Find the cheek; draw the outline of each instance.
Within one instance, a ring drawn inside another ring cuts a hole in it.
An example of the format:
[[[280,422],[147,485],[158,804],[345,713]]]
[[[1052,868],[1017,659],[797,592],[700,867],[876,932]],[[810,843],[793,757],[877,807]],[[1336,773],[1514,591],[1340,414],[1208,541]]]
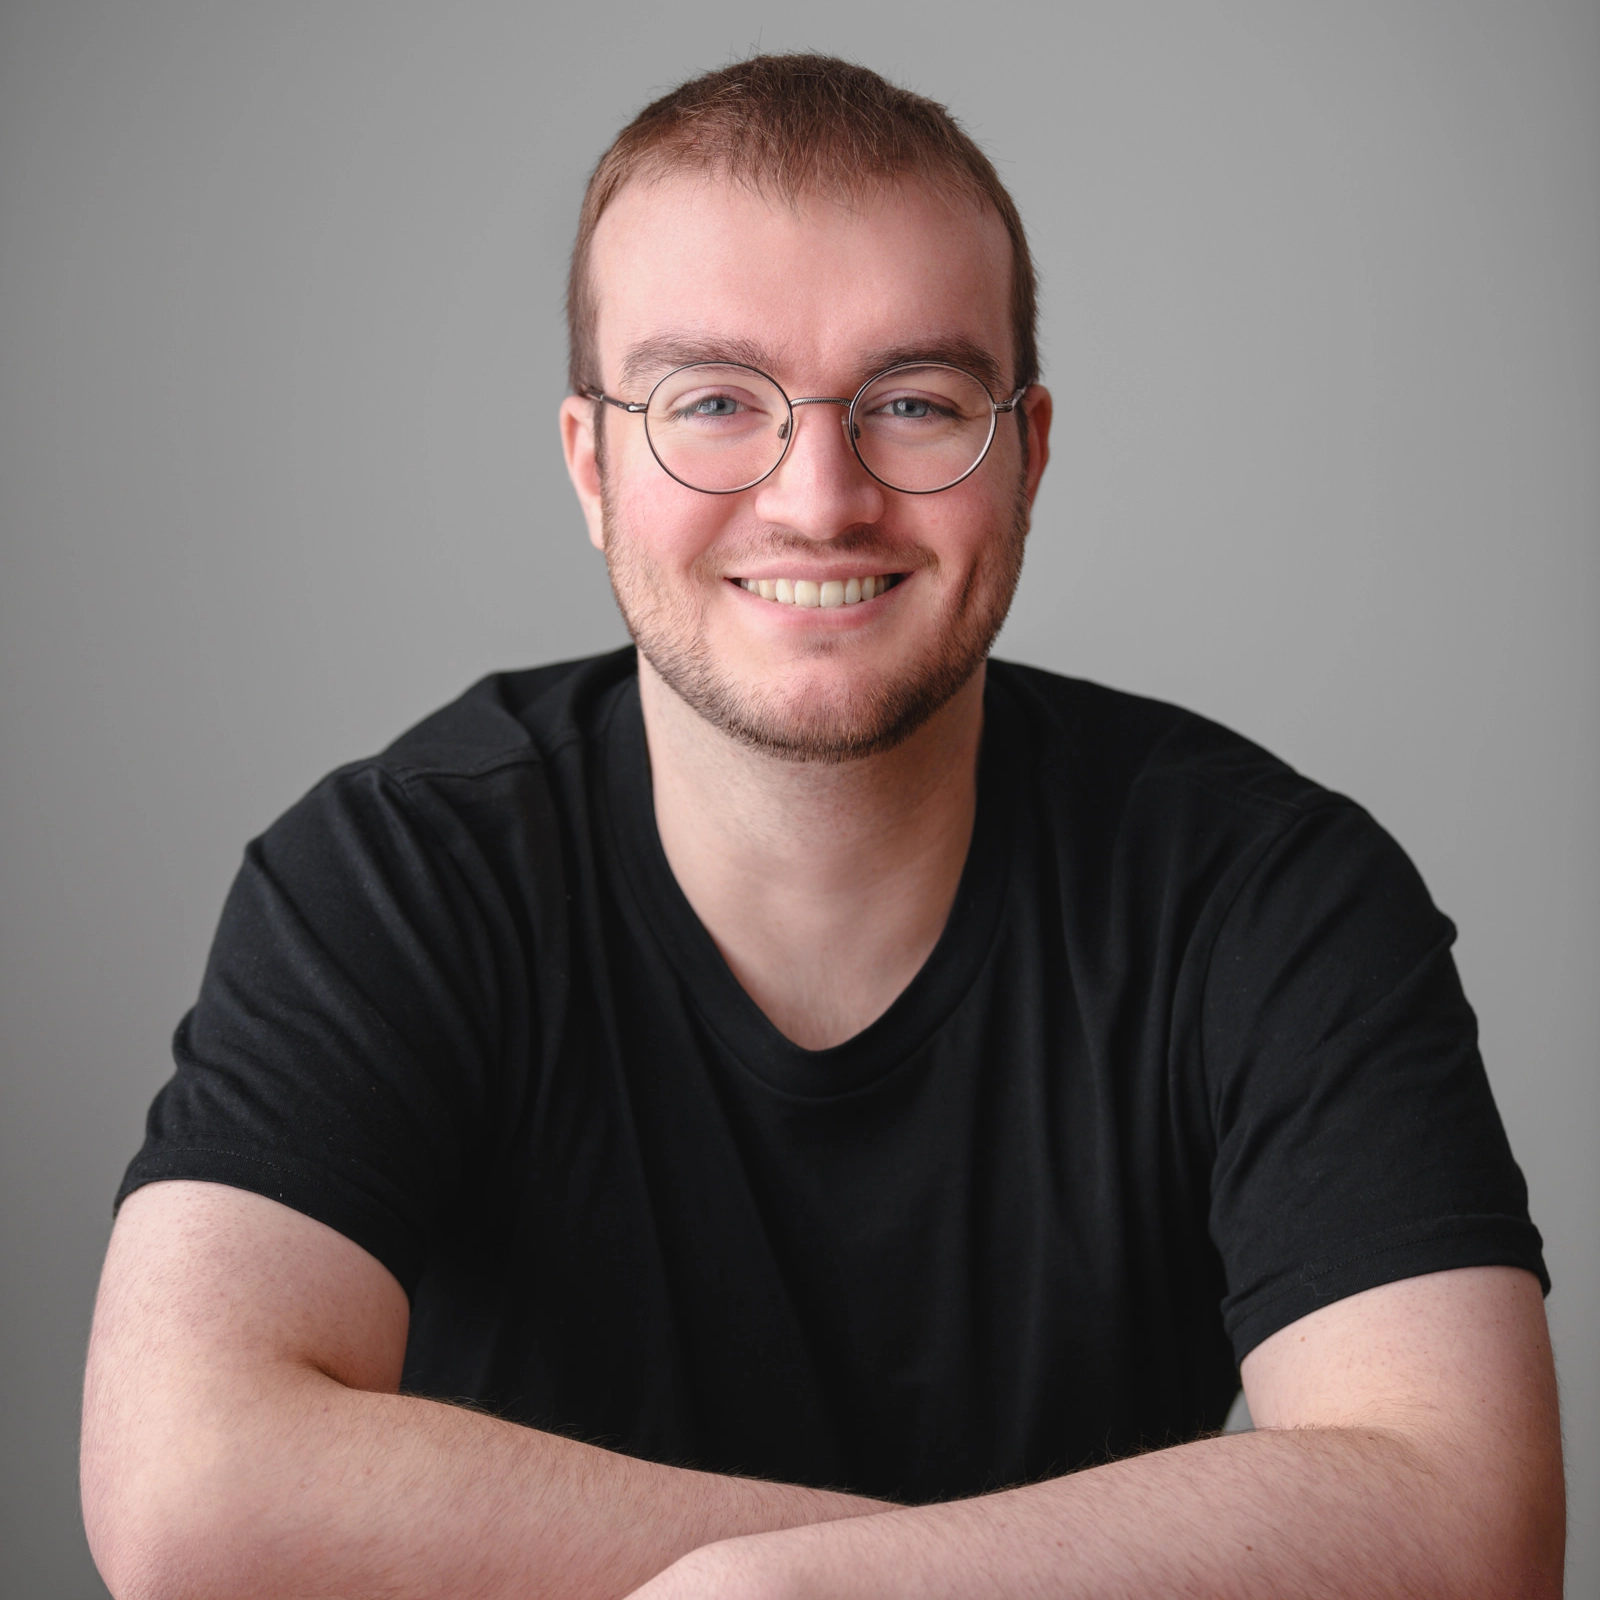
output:
[[[1013,536],[1017,513],[1017,494],[1009,476],[996,475],[981,482],[975,478],[935,497],[940,504],[931,509],[925,538],[942,565],[947,562],[957,569],[983,565],[988,558],[1002,550]]]
[[[635,558],[643,558],[663,573],[689,570],[716,541],[724,521],[726,508],[717,498],[695,494],[672,481],[647,455],[645,463],[630,462],[625,469],[612,462],[603,485],[608,541],[620,541]]]

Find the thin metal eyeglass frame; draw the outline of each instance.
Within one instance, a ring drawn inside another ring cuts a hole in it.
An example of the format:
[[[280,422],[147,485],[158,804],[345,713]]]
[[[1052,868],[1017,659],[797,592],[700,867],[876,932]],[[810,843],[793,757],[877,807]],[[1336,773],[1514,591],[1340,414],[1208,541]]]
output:
[[[998,427],[997,416],[1013,412],[1030,385],[1021,385],[1005,401],[995,401],[984,383],[972,373],[949,362],[917,361],[898,363],[869,377],[851,397],[789,397],[777,380],[760,369],[742,363],[703,361],[682,364],[659,377],[645,402],[627,402],[596,388],[580,389],[581,398],[604,403],[631,415],[646,415],[646,439],[654,459],[667,475],[683,486],[699,493],[721,495],[741,493],[762,483],[782,466],[794,437],[794,408],[814,404],[840,405],[849,408],[843,422],[851,448],[863,470],[878,483],[896,493],[921,495],[943,492],[968,479],[985,461]],[[681,478],[663,462],[650,433],[647,414],[657,389],[677,374],[703,365],[751,372],[771,385],[785,401],[787,412],[782,431],[783,449],[766,472],[742,485],[726,489],[707,489]],[[922,369],[934,367],[955,372],[973,381],[989,400],[991,411],[987,438],[971,465],[957,477],[933,489],[905,489],[879,476],[860,454],[854,413],[861,398],[876,384],[897,372]]]

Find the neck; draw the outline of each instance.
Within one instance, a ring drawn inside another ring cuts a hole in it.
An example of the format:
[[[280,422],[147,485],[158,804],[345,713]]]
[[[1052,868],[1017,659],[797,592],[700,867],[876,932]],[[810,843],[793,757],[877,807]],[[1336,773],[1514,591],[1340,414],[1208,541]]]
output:
[[[807,1048],[822,1048],[850,1037],[882,1013],[921,967],[942,932],[965,863],[976,807],[976,767],[982,723],[983,668],[915,734],[890,751],[841,764],[785,760],[744,746],[691,711],[641,658],[640,685],[660,838],[677,881],[739,981],[781,1032]]]

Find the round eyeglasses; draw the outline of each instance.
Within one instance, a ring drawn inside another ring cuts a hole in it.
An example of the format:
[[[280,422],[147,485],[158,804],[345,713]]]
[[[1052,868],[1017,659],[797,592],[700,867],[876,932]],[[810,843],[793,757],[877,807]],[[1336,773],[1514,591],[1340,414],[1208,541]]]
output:
[[[645,402],[626,402],[596,389],[582,389],[583,397],[644,418],[647,443],[660,466],[681,485],[708,494],[732,494],[754,487],[778,469],[793,439],[795,407],[819,404],[847,407],[841,421],[861,466],[883,486],[907,494],[931,494],[954,486],[975,471],[989,451],[1000,414],[1014,411],[1027,385],[997,403],[979,378],[945,363],[907,363],[888,368],[863,384],[853,397],[789,397],[775,380],[757,369],[739,364],[706,362],[681,366],[658,379]]]

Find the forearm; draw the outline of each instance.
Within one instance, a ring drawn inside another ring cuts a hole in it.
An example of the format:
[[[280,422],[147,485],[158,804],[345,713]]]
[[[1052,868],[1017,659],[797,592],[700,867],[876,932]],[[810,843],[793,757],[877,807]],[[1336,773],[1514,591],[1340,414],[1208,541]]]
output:
[[[879,1508],[844,1496],[653,1465],[471,1411],[399,1394],[410,1311],[399,1283],[367,1253],[332,1230],[266,1198],[220,1185],[173,1182],[150,1185],[127,1200],[111,1240],[91,1337],[84,1403],[82,1474],[85,1523],[97,1563],[118,1600],[316,1596],[583,1598],[621,1595],[699,1544]]]
[[[120,1597],[319,1595],[584,1597],[621,1596],[697,1545],[879,1508],[877,1503],[842,1495],[655,1465],[465,1410],[412,1397],[352,1390],[315,1371],[265,1373],[250,1393],[190,1397],[209,1424],[187,1423],[114,1483],[103,1470],[98,1495],[86,1469],[86,1512],[103,1570]]]
[[[1560,1541],[1534,1517],[1512,1527],[1485,1484],[1475,1491],[1470,1466],[1453,1472],[1402,1434],[1381,1429],[1305,1428],[1215,1438],[984,1498],[892,1511],[841,1524],[742,1539],[694,1553],[643,1591],[652,1600],[826,1596],[831,1600],[951,1600],[1058,1597],[1063,1600],[1141,1600],[1154,1594],[1272,1600],[1284,1597],[1446,1597],[1463,1600],[1560,1594]]]

